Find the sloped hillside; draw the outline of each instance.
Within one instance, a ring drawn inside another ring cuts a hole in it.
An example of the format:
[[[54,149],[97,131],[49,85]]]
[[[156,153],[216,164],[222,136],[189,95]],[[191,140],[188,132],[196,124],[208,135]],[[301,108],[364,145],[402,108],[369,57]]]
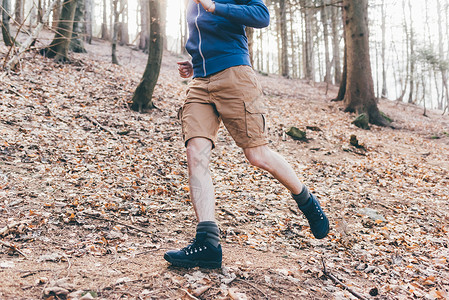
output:
[[[187,83],[177,76],[176,61],[182,58],[165,54],[162,72],[155,93],[156,110],[141,114],[128,110],[127,105],[144,69],[146,55],[126,47],[119,47],[120,67],[110,64],[109,45],[97,40],[88,46],[88,53],[73,55],[73,64],[59,65],[30,51],[23,60],[20,72],[0,76],[0,299],[57,299],[52,297],[78,299],[84,294],[105,299],[159,299],[170,298],[195,299],[338,299],[355,298],[351,292],[374,299],[445,298],[449,295],[448,233],[449,213],[449,117],[432,110],[424,117],[422,108],[381,100],[380,109],[393,119],[394,129],[373,126],[368,132],[350,124],[354,116],[343,112],[341,104],[330,101],[337,91],[333,86],[325,96],[326,86],[272,76],[260,76],[269,110],[268,123],[271,147],[284,155],[320,199],[330,218],[332,229],[329,237],[321,241],[314,239],[286,190],[266,173],[250,166],[225,130],[221,130],[217,148],[213,151],[212,174],[216,185],[217,219],[221,228],[224,253],[224,268],[220,270],[185,270],[169,267],[162,257],[165,250],[185,246],[195,231],[194,214],[190,204],[185,155],[177,112],[183,101]],[[292,125],[306,131],[308,141],[293,141],[284,131]],[[364,148],[356,148],[348,142],[353,134]],[[4,57],[9,50],[1,46],[0,57]]]

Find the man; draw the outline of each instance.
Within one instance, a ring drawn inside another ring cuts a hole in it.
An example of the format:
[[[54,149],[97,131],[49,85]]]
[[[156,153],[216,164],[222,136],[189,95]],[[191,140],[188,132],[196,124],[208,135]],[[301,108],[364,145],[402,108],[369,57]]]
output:
[[[192,57],[192,62],[178,62],[178,69],[181,77],[188,78],[193,75],[181,113],[183,135],[187,150],[187,158],[191,199],[198,221],[194,242],[183,249],[165,252],[164,258],[173,265],[188,268],[199,266],[207,268],[220,268],[222,263],[222,250],[219,241],[219,229],[215,221],[215,207],[214,190],[209,170],[210,154],[214,147],[219,126],[222,121],[238,146],[242,148],[245,155],[251,164],[269,172],[287,188],[308,220],[312,232],[317,239],[325,238],[329,231],[329,222],[318,201],[299,180],[292,168],[283,157],[269,149],[265,121],[261,87],[251,66],[245,31],[245,26],[260,28],[268,26],[270,17],[269,12],[262,0],[189,0],[187,11],[187,19],[189,26],[189,37],[186,48]]]

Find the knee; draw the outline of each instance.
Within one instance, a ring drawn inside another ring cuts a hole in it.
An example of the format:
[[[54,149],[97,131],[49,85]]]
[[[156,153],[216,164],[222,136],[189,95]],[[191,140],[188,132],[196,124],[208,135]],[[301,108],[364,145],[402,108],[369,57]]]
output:
[[[203,138],[192,138],[187,142],[187,146],[186,150],[188,159],[193,159],[197,161],[200,160],[207,160],[209,159],[212,147],[212,143],[210,140]]]
[[[270,150],[264,146],[260,146],[262,147],[249,148],[244,150],[245,155],[251,165],[266,170],[268,169],[267,158]]]

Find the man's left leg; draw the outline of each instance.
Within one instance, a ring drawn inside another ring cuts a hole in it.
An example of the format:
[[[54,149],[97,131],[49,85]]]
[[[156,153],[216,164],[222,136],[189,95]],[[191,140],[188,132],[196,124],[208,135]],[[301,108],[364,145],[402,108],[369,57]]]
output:
[[[266,145],[242,149],[250,163],[255,166],[267,171],[271,174],[291,192],[294,199],[308,220],[312,232],[316,238],[320,239],[326,237],[329,231],[329,221],[321,208],[319,203],[315,196],[310,193],[307,188],[298,178],[290,164],[279,154],[273,151]]]

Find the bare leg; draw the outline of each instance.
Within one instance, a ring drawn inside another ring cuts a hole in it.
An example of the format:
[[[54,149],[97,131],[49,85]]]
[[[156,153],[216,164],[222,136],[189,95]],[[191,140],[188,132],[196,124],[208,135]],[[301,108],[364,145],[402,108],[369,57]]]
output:
[[[293,194],[297,194],[301,193],[303,186],[304,186],[298,178],[296,174],[291,166],[282,156],[275,152],[266,145],[256,147],[243,149],[246,156],[250,163],[255,166],[267,171],[270,173]]]
[[[190,194],[193,205],[198,221],[198,222],[211,221],[215,221],[215,202],[214,189],[211,176],[209,169],[210,158],[212,146],[212,142],[205,138],[193,138],[188,141],[187,148],[187,159],[189,175]]]

